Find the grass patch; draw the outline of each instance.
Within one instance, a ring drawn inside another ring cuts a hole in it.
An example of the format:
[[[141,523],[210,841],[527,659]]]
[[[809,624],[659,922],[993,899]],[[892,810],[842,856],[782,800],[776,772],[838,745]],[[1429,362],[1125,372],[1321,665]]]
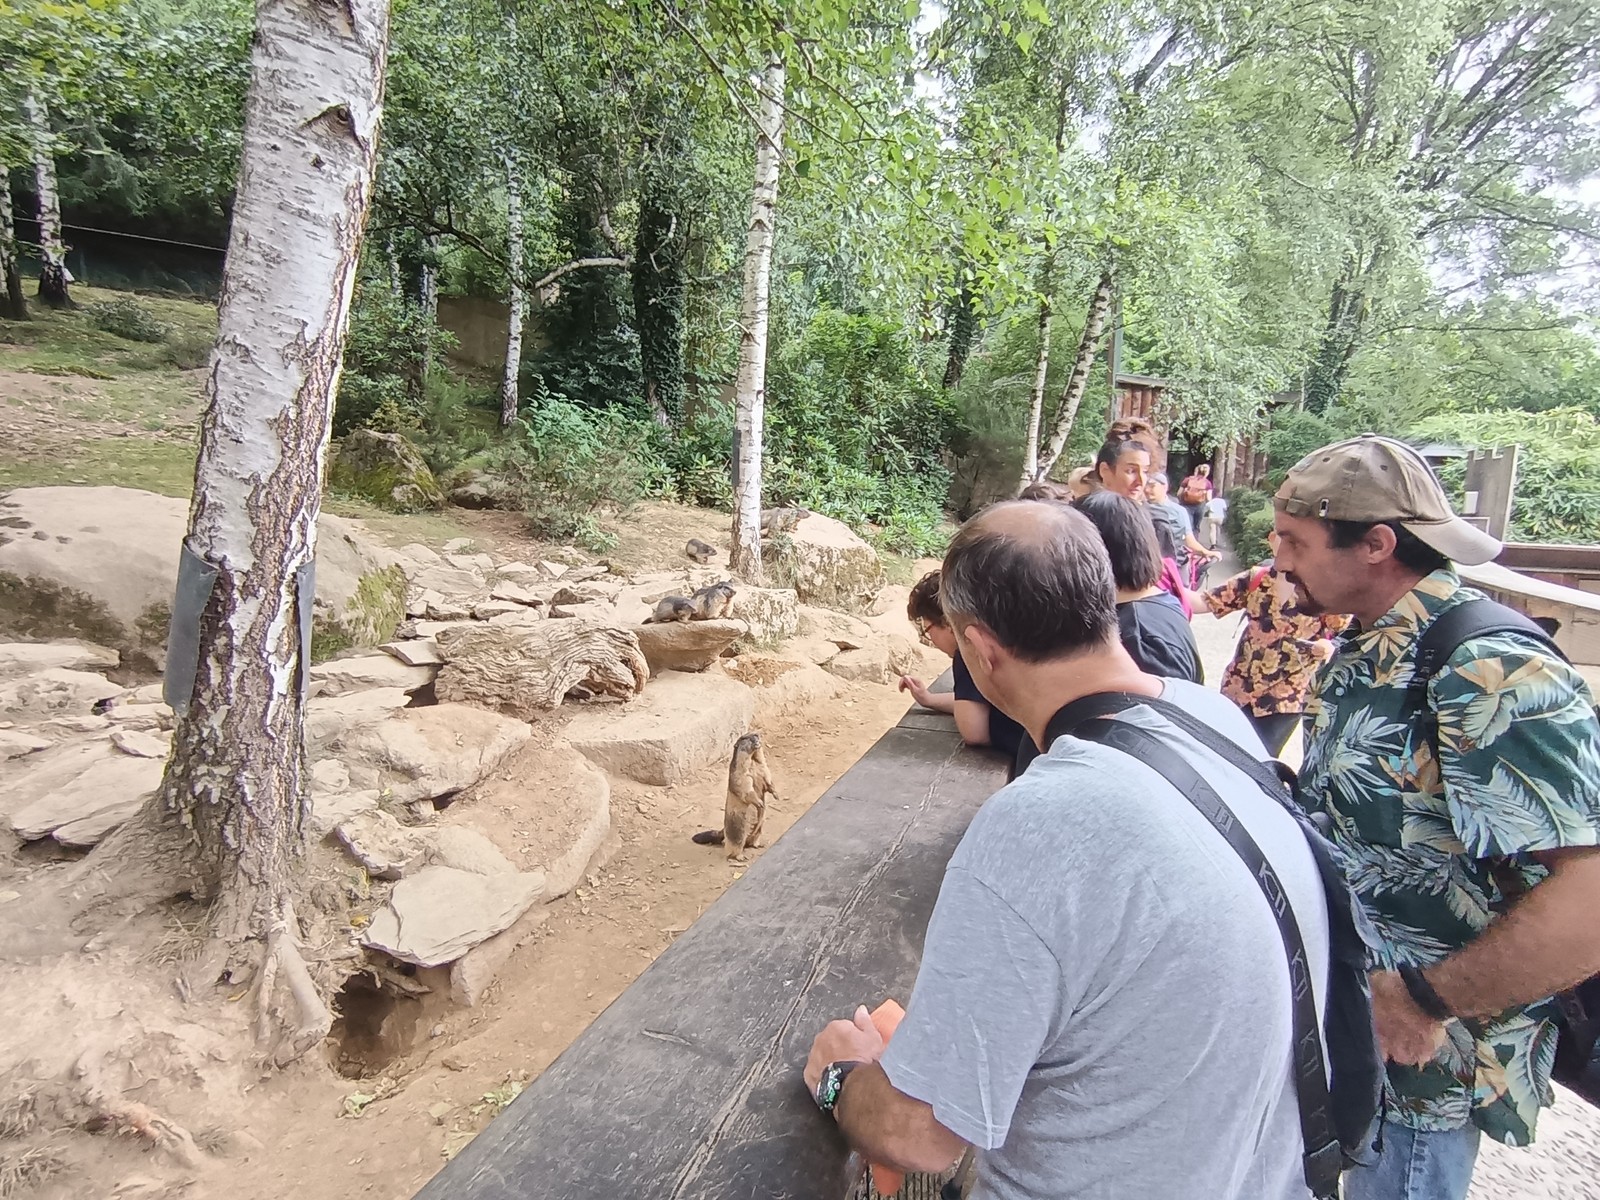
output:
[[[66,485],[111,485],[141,489],[184,499],[191,495],[196,452],[194,446],[136,438],[96,438],[77,443],[68,450],[41,459],[22,461],[0,459],[0,488]]]
[[[40,304],[30,304],[31,322],[0,322],[0,368],[51,375],[75,375],[99,379],[117,379],[149,370],[154,364],[166,365],[170,356],[163,346],[129,341],[96,326],[90,310],[129,300],[128,294],[105,289],[75,286],[72,293],[81,306],[78,310],[56,311]],[[215,337],[217,320],[216,309],[206,304],[168,298],[140,296],[136,304],[168,330],[168,343],[188,346],[198,338],[209,340]]]

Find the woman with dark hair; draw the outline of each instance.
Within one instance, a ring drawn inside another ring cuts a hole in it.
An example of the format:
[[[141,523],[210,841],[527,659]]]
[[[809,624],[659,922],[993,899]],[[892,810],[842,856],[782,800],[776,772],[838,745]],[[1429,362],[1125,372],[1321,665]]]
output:
[[[991,746],[1014,757],[1025,735],[1022,726],[991,705],[978,689],[958,651],[954,632],[945,617],[939,598],[940,571],[935,570],[927,574],[912,588],[906,614],[918,631],[920,641],[951,656],[954,685],[951,693],[932,693],[920,679],[909,675],[901,676],[899,690],[910,691],[917,704],[930,710],[952,714],[964,742],[973,746]]]
[[[1146,421],[1136,420],[1114,422],[1095,460],[1095,476],[1100,488],[1116,493],[1136,502],[1142,502],[1151,468],[1155,442],[1153,430]]]
[[[1139,667],[1152,674],[1204,683],[1198,649],[1184,611],[1176,599],[1160,587],[1163,565],[1155,530],[1145,508],[1126,497],[1102,489],[1078,501],[1074,506],[1096,526],[1108,551],[1117,590],[1117,608],[1122,643]]]

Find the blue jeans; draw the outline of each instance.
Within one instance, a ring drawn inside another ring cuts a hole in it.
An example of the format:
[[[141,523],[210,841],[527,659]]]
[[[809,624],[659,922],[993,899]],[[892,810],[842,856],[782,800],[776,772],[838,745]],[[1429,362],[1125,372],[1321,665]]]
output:
[[[1465,1200],[1469,1191],[1481,1133],[1473,1124],[1447,1131],[1417,1131],[1388,1120],[1383,1124],[1383,1148],[1377,1164],[1369,1168],[1355,1168],[1344,1174],[1343,1200]]]

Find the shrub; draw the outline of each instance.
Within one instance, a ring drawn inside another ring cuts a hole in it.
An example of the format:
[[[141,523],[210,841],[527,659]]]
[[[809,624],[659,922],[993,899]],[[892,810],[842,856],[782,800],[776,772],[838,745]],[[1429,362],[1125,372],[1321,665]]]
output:
[[[1226,498],[1228,506],[1223,525],[1224,534],[1241,563],[1255,563],[1271,552],[1266,543],[1266,535],[1272,528],[1274,512],[1270,496],[1266,493],[1247,487],[1236,487],[1228,492]]]
[[[664,486],[668,472],[652,444],[656,436],[650,424],[610,413],[586,411],[562,397],[541,396],[514,430],[486,455],[486,467],[526,511],[535,535],[556,539],[571,539],[595,551],[609,548],[610,537],[599,528],[596,515],[604,508],[623,508]]]
[[[424,401],[425,382],[430,368],[456,341],[413,302],[396,295],[386,283],[371,282],[358,285],[352,309],[334,415],[334,434],[340,436],[359,426],[391,430],[411,424]]]
[[[215,340],[211,335],[195,331],[178,332],[169,339],[159,352],[158,357],[162,363],[183,370],[199,369],[208,365]]]
[[[161,321],[148,309],[129,296],[91,306],[86,314],[90,323],[97,329],[131,341],[146,343],[160,343],[166,340],[172,328]]]

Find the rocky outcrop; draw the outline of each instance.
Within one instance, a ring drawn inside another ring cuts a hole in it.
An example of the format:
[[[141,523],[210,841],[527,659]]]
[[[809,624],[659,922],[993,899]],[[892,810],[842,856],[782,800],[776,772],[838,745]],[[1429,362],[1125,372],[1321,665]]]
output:
[[[338,659],[312,667],[311,678],[322,684],[322,696],[338,696],[378,687],[397,687],[409,693],[433,683],[438,667],[406,665],[386,652]]]
[[[375,915],[363,940],[370,947],[421,967],[438,966],[459,959],[474,947],[506,929],[543,897],[546,882],[538,872],[490,876],[438,865],[425,867],[396,884],[386,906]]]
[[[840,521],[813,513],[799,522],[791,532],[773,537],[764,550],[768,578],[781,586],[793,588],[802,603],[857,613],[870,612],[886,579],[876,551]]]
[[[748,633],[748,628],[742,620],[708,620],[640,625],[633,632],[654,676],[666,671],[702,672],[722,656],[723,652]]]
[[[402,435],[357,428],[340,440],[328,477],[329,488],[363,498],[380,507],[396,512],[435,510],[444,506],[445,497],[437,481],[416,447]]]
[[[654,679],[643,694],[625,706],[597,706],[578,710],[564,732],[572,745],[603,770],[647,784],[669,785],[712,763],[725,762],[737,738],[748,731],[754,710],[754,695],[746,685],[716,674],[696,675],[667,672]]]
[[[187,527],[188,501],[132,489],[112,487],[17,488],[0,498],[0,638],[36,639],[75,636],[120,652],[126,666],[158,670],[163,663],[180,546]],[[353,645],[373,645],[390,637],[403,614],[405,581],[394,556],[364,535],[356,524],[325,514],[319,520],[313,654],[321,658]]]
[[[573,689],[581,688],[588,694],[627,699],[645,687],[650,672],[633,632],[577,619],[557,620],[540,619],[528,624],[463,625],[441,631],[435,638],[445,662],[436,682],[437,698],[525,715],[556,709]]]
[[[57,668],[53,668],[26,675],[0,686],[0,718],[36,721],[67,714],[88,714],[96,703],[122,695],[125,689],[100,675],[89,672]]]
[[[78,671],[102,671],[120,666],[120,656],[116,650],[73,639],[49,642],[0,644],[0,679],[51,669]]]
[[[731,605],[730,616],[745,622],[750,628],[741,645],[771,650],[796,635],[799,621],[797,593],[791,588],[763,588],[740,586]]]
[[[478,782],[532,736],[526,723],[466,705],[447,703],[399,710],[386,718],[336,735],[330,749],[345,765],[354,790],[380,789],[394,805],[453,795]]]
[[[8,782],[6,803],[16,805],[9,818],[12,831],[25,842],[49,837],[66,846],[90,847],[136,813],[162,779],[165,759],[130,756],[103,740],[66,746],[38,755],[36,764]]]
[[[604,858],[611,831],[610,785],[606,775],[563,739],[547,745],[527,744],[480,787],[478,811],[506,814],[521,845],[523,863],[545,873],[548,899],[566,894]]]

